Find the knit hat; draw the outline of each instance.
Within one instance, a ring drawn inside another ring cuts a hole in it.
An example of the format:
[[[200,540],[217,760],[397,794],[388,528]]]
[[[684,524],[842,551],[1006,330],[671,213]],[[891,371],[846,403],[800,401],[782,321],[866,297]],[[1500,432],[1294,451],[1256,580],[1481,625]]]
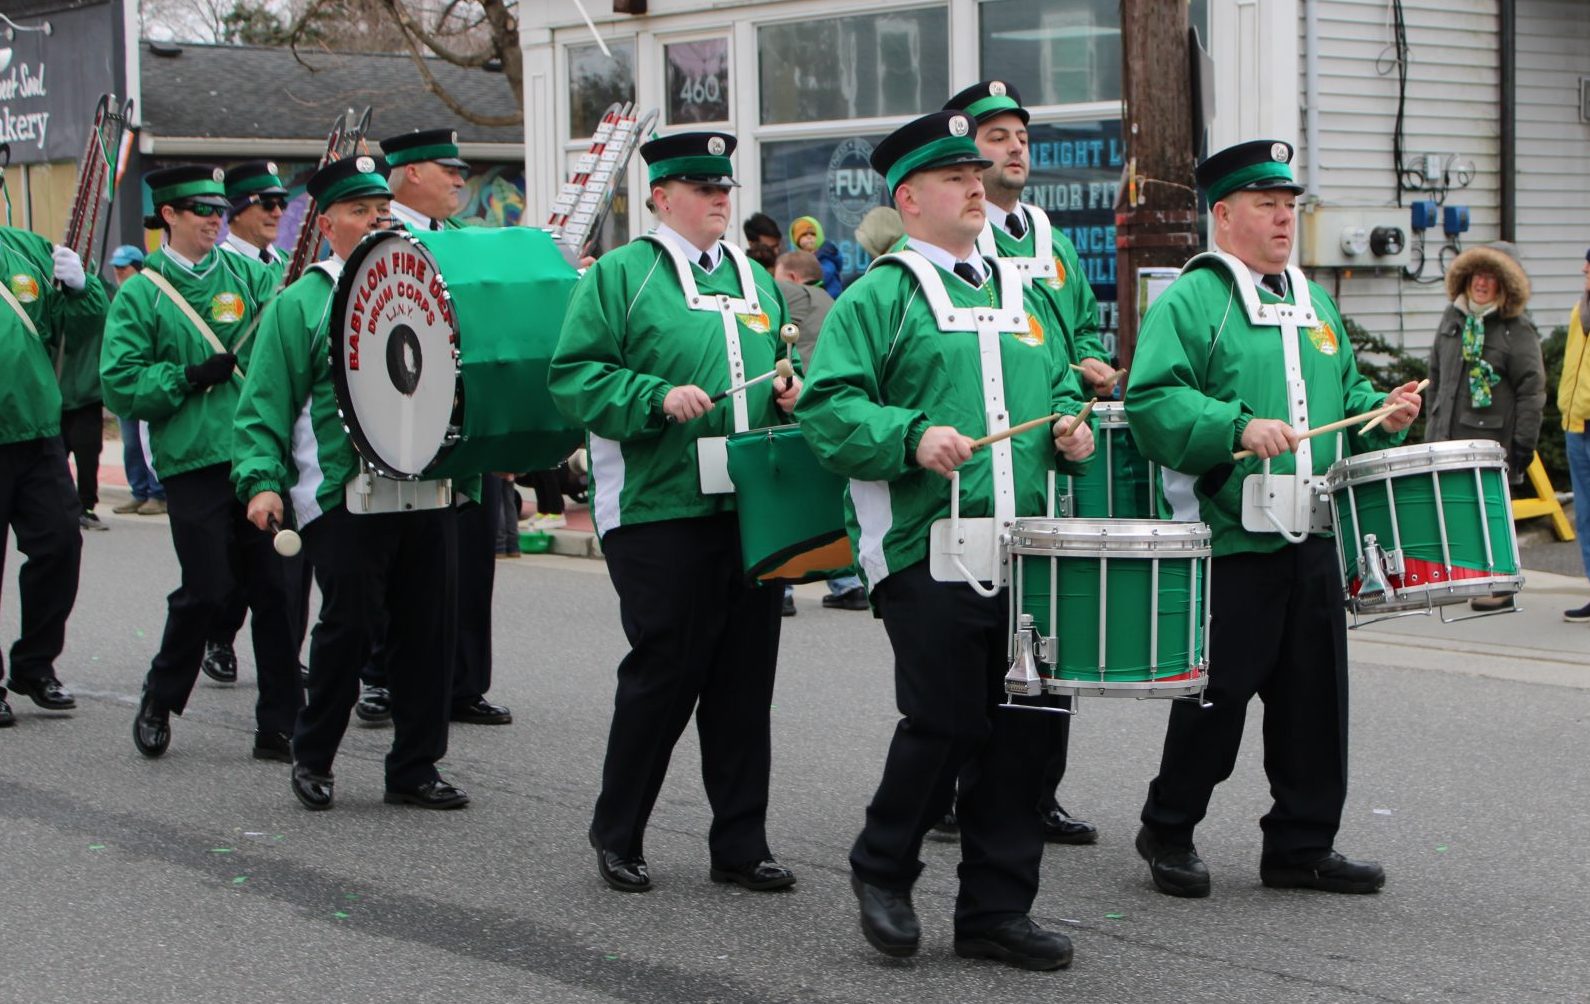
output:
[[[816,246],[821,246],[825,238],[824,232],[820,223],[816,218],[809,216],[802,216],[792,222],[790,226],[790,242],[792,247],[798,249],[800,238],[809,233],[814,234]]]
[[[1495,242],[1489,245],[1469,248],[1460,253],[1448,268],[1445,279],[1445,289],[1448,299],[1454,301],[1466,292],[1472,276],[1478,271],[1490,271],[1498,277],[1504,301],[1501,312],[1504,319],[1514,318],[1522,313],[1531,295],[1531,285],[1516,257],[1516,248],[1509,242]]]

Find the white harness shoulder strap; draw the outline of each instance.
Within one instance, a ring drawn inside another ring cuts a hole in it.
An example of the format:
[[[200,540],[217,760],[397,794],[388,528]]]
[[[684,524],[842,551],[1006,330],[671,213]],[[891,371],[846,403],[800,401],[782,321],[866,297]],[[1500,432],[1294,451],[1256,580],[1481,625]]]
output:
[[[740,288],[740,297],[733,297],[723,294],[701,294],[692,273],[693,263],[669,241],[654,233],[643,236],[668,254],[684,295],[685,305],[688,309],[719,313],[724,333],[726,358],[728,363],[730,386],[739,386],[747,380],[742,344],[736,314],[763,314],[760,296],[747,258],[739,248],[720,241],[722,251],[735,268]],[[749,430],[747,396],[743,389],[730,396],[733,412],[733,426],[736,433]]]
[[[995,257],[1014,266],[1025,284],[1030,285],[1037,279],[1052,279],[1059,275],[1053,253],[1053,236],[1052,225],[1046,213],[1039,207],[1021,203],[1020,207],[1025,210],[1032,229],[1034,244],[1034,255],[1030,257],[1018,256],[1000,256],[991,222],[986,221],[977,241],[978,251],[986,257]]]

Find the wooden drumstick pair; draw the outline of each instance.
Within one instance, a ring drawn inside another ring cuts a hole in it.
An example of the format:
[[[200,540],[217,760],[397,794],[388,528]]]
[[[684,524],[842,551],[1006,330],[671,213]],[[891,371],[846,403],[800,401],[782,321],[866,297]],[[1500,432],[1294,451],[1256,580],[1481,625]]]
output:
[[[1312,429],[1308,430],[1299,436],[1299,440],[1306,439],[1368,421],[1362,429],[1357,430],[1360,435],[1376,427],[1393,413],[1411,406],[1410,402],[1403,401],[1392,404],[1383,405],[1372,410]],[[1233,453],[1232,460],[1246,459],[1255,455],[1253,450],[1244,449]],[[1414,393],[1421,393],[1428,385],[1430,379],[1426,378],[1416,385]]]
[[[795,345],[799,337],[799,328],[792,323],[787,323],[781,328],[779,337],[787,347],[787,358],[777,360],[774,369],[710,396],[709,403],[715,404],[734,394],[775,377],[788,381],[793,379],[795,375],[792,358]],[[677,421],[671,414],[666,418],[670,422]]]
[[[1065,417],[1062,413],[1053,413],[1042,417],[1024,422],[1005,430],[973,440],[972,449],[976,450],[1022,433],[1031,429]],[[1086,422],[1099,399],[1097,395],[1086,403],[1083,409],[1066,425],[1059,438],[1069,437],[1080,424]],[[1117,370],[1111,381],[1112,388],[1125,374],[1126,370]],[[1080,369],[1073,363],[1073,368]]]

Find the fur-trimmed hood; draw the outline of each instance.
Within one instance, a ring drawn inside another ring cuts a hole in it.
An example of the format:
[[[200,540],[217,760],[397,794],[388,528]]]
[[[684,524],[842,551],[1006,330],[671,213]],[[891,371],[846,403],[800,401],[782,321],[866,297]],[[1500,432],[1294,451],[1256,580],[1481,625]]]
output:
[[[1476,271],[1489,270],[1498,275],[1505,300],[1501,315],[1505,319],[1515,318],[1523,312],[1531,294],[1531,284],[1516,258],[1512,245],[1500,242],[1492,245],[1470,248],[1461,252],[1448,269],[1445,279],[1445,290],[1449,301],[1455,301],[1465,294],[1470,278]]]

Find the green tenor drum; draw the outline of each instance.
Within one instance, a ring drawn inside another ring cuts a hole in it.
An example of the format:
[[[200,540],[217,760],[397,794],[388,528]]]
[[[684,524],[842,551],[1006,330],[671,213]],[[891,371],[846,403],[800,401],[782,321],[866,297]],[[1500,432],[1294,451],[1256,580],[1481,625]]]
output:
[[[1036,686],[1020,691],[1008,676],[1007,691],[1031,696],[1038,692],[1067,696],[1200,697],[1207,683],[1207,649],[1210,621],[1211,530],[1206,524],[1142,519],[1060,519],[1028,518],[1015,520],[1010,535],[1012,653],[1019,663],[1029,650],[1036,665]]]
[[[743,562],[748,575],[766,582],[795,583],[827,579],[847,572],[854,563],[844,518],[844,479],[822,467],[797,426],[789,425],[734,434],[727,438],[727,467],[735,489]]]
[[[521,226],[498,229],[476,228],[418,233],[385,230],[368,236],[349,257],[340,277],[332,306],[332,377],[345,425],[358,452],[378,474],[395,479],[436,479],[502,471],[520,472],[554,467],[578,446],[582,433],[559,415],[547,389],[548,368],[577,275],[545,232]]]
[[[1085,474],[1061,479],[1059,512],[1074,517],[1096,519],[1158,519],[1168,517],[1170,510],[1164,499],[1160,469],[1138,452],[1121,402],[1100,402],[1094,406],[1091,419],[1096,443],[1094,457]]]
[[[1355,616],[1384,613],[1421,612],[1479,597],[1514,595],[1523,584],[1513,520],[1504,449],[1493,441],[1473,440],[1406,446],[1363,454],[1339,461],[1330,468],[1326,480],[1347,605]]]

